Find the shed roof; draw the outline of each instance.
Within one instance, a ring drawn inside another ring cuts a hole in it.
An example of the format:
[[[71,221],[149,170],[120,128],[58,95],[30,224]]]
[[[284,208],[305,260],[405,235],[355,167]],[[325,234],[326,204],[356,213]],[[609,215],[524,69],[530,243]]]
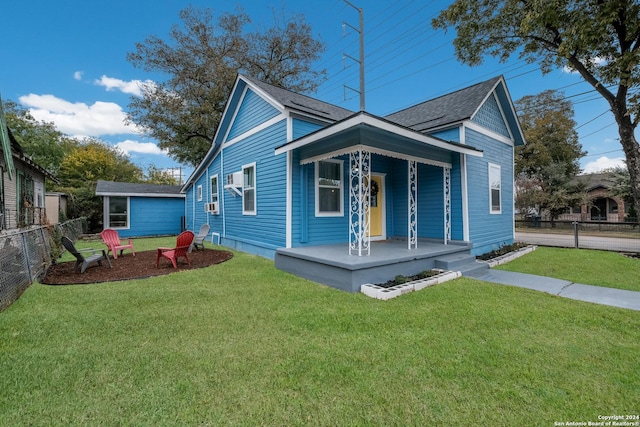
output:
[[[96,188],[96,195],[101,196],[109,196],[113,195],[122,196],[164,197],[185,197],[180,192],[183,186],[157,184],[139,183],[114,182],[110,181],[98,180]]]

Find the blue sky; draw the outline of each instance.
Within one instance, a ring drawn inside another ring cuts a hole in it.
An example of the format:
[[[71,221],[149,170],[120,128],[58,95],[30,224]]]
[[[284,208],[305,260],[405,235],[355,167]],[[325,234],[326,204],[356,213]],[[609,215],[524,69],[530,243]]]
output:
[[[191,172],[192,168],[177,163],[159,150],[154,140],[137,133],[137,128],[123,122],[131,96],[137,96],[139,82],[160,80],[164,77],[134,68],[126,59],[126,53],[134,51],[136,43],[154,35],[166,41],[172,25],[180,24],[179,11],[189,6],[213,9],[215,16],[242,6],[252,19],[251,29],[267,28],[273,24],[275,16],[303,14],[316,36],[326,42],[326,51],[316,68],[327,68],[327,81],[311,96],[354,110],[359,110],[359,94],[348,88],[359,89],[359,65],[349,57],[358,58],[359,51],[358,12],[343,0],[312,0],[291,2],[262,0],[241,1],[97,0],[34,0],[9,2],[3,5],[0,36],[3,41],[3,65],[0,69],[0,93],[4,100],[10,99],[31,110],[37,119],[55,123],[59,130],[73,136],[92,136],[118,146],[138,165],[144,168],[151,164],[161,168],[182,168],[183,175]],[[502,65],[489,56],[481,66],[469,67],[456,61],[452,44],[454,32],[433,31],[429,22],[452,1],[399,0],[394,2],[373,0],[351,0],[353,4],[364,10],[366,106],[368,112],[381,116],[502,74],[514,101],[526,95],[534,95],[548,89],[561,89],[573,102],[580,141],[589,155],[581,160],[581,165],[587,173],[620,164],[624,156],[618,141],[617,127],[606,103],[578,76],[558,69],[543,77],[536,64],[527,64],[515,58]]]

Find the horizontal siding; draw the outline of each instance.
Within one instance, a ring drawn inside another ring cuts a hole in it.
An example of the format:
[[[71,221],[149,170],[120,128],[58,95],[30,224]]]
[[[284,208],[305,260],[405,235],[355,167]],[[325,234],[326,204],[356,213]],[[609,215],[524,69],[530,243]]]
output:
[[[469,144],[477,147],[483,150],[484,156],[480,158],[467,156],[467,164],[469,203],[469,218],[470,238],[473,244],[473,253],[478,255],[500,247],[513,242],[513,148],[506,144],[494,140],[475,131],[467,129],[466,138]],[[502,214],[490,214],[489,197],[488,168],[490,162],[501,166],[501,194]]]
[[[443,168],[433,166],[420,164],[418,168],[418,237],[423,238],[431,238],[440,239],[444,237],[444,201]]]
[[[286,143],[286,119],[275,124],[223,150],[224,165],[223,178],[227,174],[242,171],[242,166],[256,162],[256,190],[257,200],[256,205],[257,215],[242,215],[242,197],[233,195],[227,191],[223,192],[225,212],[226,237],[245,241],[270,248],[282,247],[286,245],[285,226],[286,204],[286,155],[274,155],[275,148]]]
[[[182,218],[184,215],[184,199],[180,198],[135,197],[130,197],[130,229],[117,230],[121,237],[130,237],[164,235],[176,235],[181,232]]]
[[[452,129],[444,130],[428,134],[430,135],[447,141],[456,142],[460,143],[460,132],[459,128],[454,128]]]
[[[239,107],[235,118],[228,135],[227,140],[233,139],[259,125],[277,116],[280,112],[274,107],[254,92],[248,89]]]
[[[293,124],[292,131],[293,139],[299,138],[309,134],[323,127],[323,125],[306,121],[296,118],[292,119],[292,126]]]

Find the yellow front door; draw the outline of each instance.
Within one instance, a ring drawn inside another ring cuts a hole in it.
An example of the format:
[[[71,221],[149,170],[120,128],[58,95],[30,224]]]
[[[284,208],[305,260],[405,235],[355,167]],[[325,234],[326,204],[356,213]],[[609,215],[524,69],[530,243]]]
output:
[[[369,237],[382,239],[386,238],[383,224],[384,218],[384,180],[383,176],[377,175],[371,175],[370,200],[370,228]]]

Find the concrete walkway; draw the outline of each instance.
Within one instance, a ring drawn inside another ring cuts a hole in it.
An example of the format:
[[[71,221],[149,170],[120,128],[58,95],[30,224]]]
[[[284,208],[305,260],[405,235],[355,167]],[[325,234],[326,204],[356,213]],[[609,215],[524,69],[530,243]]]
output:
[[[468,276],[480,280],[495,283],[520,287],[545,292],[567,298],[594,303],[640,311],[640,292],[631,291],[573,283],[569,281],[541,276],[491,269],[469,274]]]

